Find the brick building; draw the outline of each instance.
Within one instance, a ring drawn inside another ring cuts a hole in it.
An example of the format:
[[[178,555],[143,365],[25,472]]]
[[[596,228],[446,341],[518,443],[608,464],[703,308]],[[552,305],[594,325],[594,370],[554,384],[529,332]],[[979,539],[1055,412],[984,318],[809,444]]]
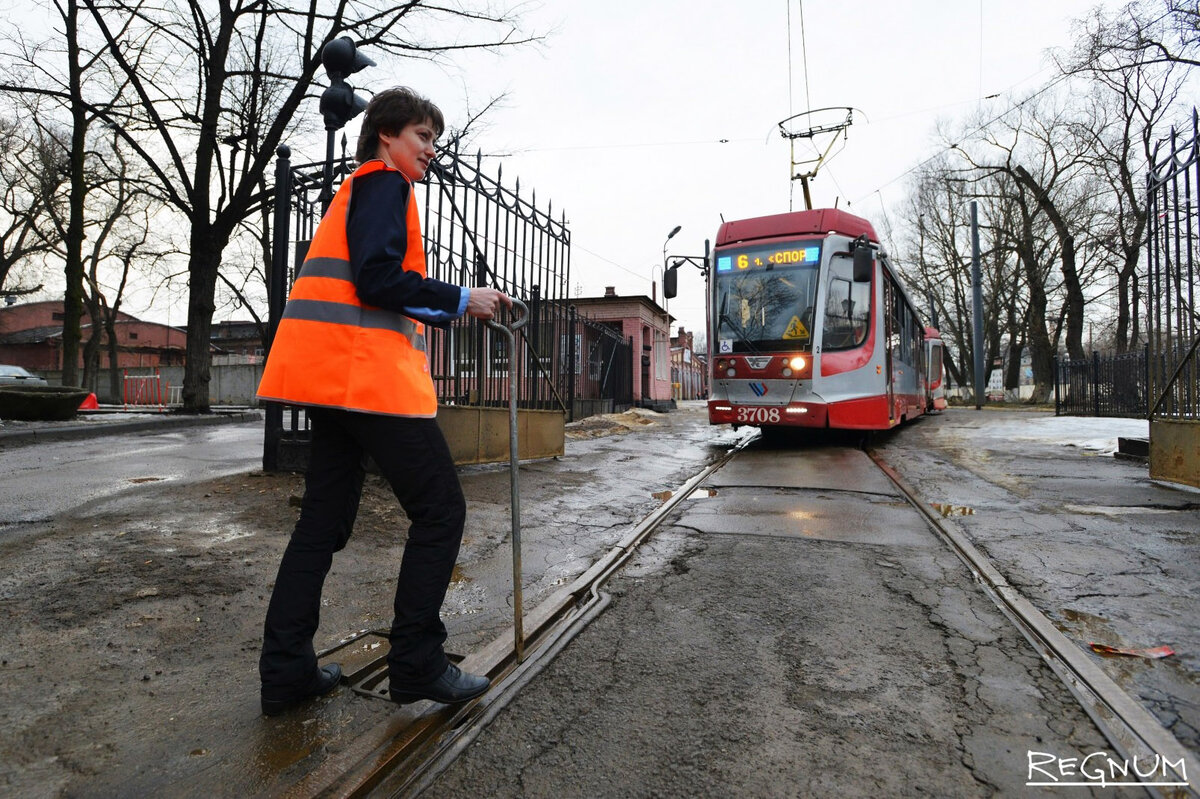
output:
[[[623,297],[617,295],[614,287],[606,287],[605,296],[574,298],[570,301],[581,314],[595,321],[611,325],[633,343],[633,400],[636,405],[661,410],[673,408],[670,351],[670,316],[652,297],[641,295]]]
[[[671,371],[674,396],[676,400],[706,399],[708,395],[709,378],[706,354],[694,351],[694,334],[680,326],[677,334],[671,341]]]
[[[18,365],[37,372],[56,372],[62,369],[62,346],[63,302],[55,300],[8,305],[0,308],[0,363]],[[152,322],[143,321],[123,312],[117,312],[114,328],[117,340],[118,368],[174,366],[183,364],[186,348],[186,333],[180,329]],[[94,335],[89,319],[84,316],[78,367],[82,368],[82,344]],[[102,330],[100,361],[103,366],[109,367],[107,334]]]

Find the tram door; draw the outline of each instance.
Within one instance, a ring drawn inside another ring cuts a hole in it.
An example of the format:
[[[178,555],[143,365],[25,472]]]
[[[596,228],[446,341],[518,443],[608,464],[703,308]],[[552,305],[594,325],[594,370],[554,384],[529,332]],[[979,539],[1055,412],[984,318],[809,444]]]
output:
[[[894,373],[894,360],[898,353],[900,325],[897,316],[898,300],[896,288],[891,280],[884,277],[883,284],[884,295],[883,300],[883,312],[885,351],[885,378],[888,419],[890,424],[895,424]]]

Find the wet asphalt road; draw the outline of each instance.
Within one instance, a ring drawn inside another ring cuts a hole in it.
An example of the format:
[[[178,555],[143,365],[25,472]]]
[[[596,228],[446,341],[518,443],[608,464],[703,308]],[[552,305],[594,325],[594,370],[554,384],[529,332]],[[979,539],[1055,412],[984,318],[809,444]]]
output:
[[[0,450],[3,478],[0,482],[0,528],[42,522],[97,501],[131,493],[146,483],[202,480],[251,470],[262,465],[263,424],[260,418],[247,422],[197,427],[170,427],[162,430],[120,434],[120,438],[104,437],[40,441],[35,445],[7,446]]]
[[[711,478],[702,498],[686,503],[609,587],[614,602],[425,790],[425,796],[1023,796],[1034,778],[1069,781],[1074,764],[1099,751],[1120,759],[1060,681],[909,506],[886,485],[863,454],[850,450],[781,449],[759,446],[743,453]],[[1196,495],[1150,483],[1142,466],[1035,441],[1016,441],[1011,429],[1036,423],[1037,414],[953,411],[881,439],[879,448],[928,500],[974,510],[953,520],[1083,649],[1094,639],[1118,646],[1172,644],[1178,655],[1162,660],[1093,657],[1195,754],[1200,655]],[[1062,789],[1097,796],[1143,795],[1141,789],[1092,786]],[[1031,758],[1055,765],[1030,769]]]
[[[697,498],[683,502],[632,562],[607,585],[613,604],[541,673],[427,792],[431,796],[1025,796],[1029,750],[1069,759],[1105,749],[1107,744],[1056,678],[860,452],[757,445],[715,474]],[[1094,657],[1196,753],[1200,599],[1197,495],[1150,484],[1144,466],[1102,458],[1013,434],[1034,428],[1041,413],[952,411],[941,418],[924,420],[878,442],[883,454],[927,500],[975,511],[949,519],[1081,647],[1098,638],[1115,645],[1172,645],[1178,654],[1162,661]],[[564,458],[522,465],[527,608],[585,569],[682,482],[736,442],[738,435],[706,424],[701,405],[690,404],[638,432],[570,442]],[[103,795],[136,795],[149,786],[175,785],[180,796],[243,795],[250,786],[275,795],[349,744],[354,734],[395,711],[342,689],[283,723],[263,723],[240,693],[208,762],[133,763],[100,776]],[[472,526],[444,614],[455,645],[468,651],[504,633],[510,617],[507,473],[502,467],[464,469]],[[110,440],[92,454],[120,483],[149,474]],[[114,499],[135,508],[143,484],[129,483]],[[248,469],[257,469],[257,444],[246,447]],[[191,439],[181,438],[181,462],[190,462]],[[1096,796],[1128,795],[1109,787],[1089,791]],[[227,439],[219,465],[226,467],[233,444]]]

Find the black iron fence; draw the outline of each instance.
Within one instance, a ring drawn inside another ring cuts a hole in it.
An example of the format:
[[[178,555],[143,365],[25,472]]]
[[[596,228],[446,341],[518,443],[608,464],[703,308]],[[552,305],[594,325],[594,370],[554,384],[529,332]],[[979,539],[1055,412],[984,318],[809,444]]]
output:
[[[439,153],[437,164],[415,188],[424,227],[428,276],[459,285],[498,288],[526,303],[531,318],[518,334],[518,351],[514,357],[502,339],[491,334],[478,319],[458,319],[447,330],[426,329],[431,370],[440,403],[461,405],[508,406],[509,369],[514,369],[519,408],[561,410],[572,421],[577,413],[632,404],[632,344],[618,333],[577,315],[569,303],[570,235],[565,216],[555,219],[549,204],[544,211],[537,206],[536,195],[522,196],[518,180],[512,190],[502,184],[502,169],[494,179],[482,172],[480,155],[465,158],[454,148]],[[281,316],[286,294],[320,219],[325,163],[291,167],[286,146],[278,152],[272,264],[268,272],[271,336]],[[304,451],[293,457],[289,452],[307,446],[307,424],[301,409],[268,404],[264,450],[264,469],[292,469],[307,456]],[[344,150],[332,171],[335,187],[354,169]]]
[[[1147,205],[1148,217],[1146,289],[1148,343],[1144,351],[1112,356],[1095,355],[1086,361],[1056,362],[1056,412],[1062,414],[1200,420],[1200,314],[1196,305],[1200,295],[1200,196],[1200,116],[1193,109],[1190,132],[1173,129],[1164,149],[1156,149],[1147,178]]]
[[[1111,355],[1093,354],[1091,358],[1078,361],[1055,359],[1055,415],[1145,418],[1148,412],[1148,348],[1140,351]]]
[[[1150,370],[1150,417],[1195,420],[1200,419],[1200,320],[1196,303],[1200,292],[1200,266],[1197,249],[1200,227],[1197,192],[1200,187],[1200,121],[1194,108],[1189,135],[1173,129],[1164,152],[1155,151],[1147,181],[1148,239],[1147,301],[1150,362],[1156,366]]]

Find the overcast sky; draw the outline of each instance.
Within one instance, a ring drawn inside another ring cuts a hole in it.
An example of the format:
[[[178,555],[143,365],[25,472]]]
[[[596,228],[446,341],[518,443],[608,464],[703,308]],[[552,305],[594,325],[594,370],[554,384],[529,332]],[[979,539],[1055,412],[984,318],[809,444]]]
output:
[[[548,34],[542,43],[491,54],[471,51],[448,66],[412,61],[370,68],[350,78],[363,95],[397,84],[410,85],[440,105],[451,127],[458,127],[493,96],[506,95],[473,142],[487,154],[503,154],[505,184],[536,190],[540,208],[551,200],[557,217],[564,211],[572,234],[571,296],[598,296],[610,285],[621,295],[649,294],[660,279],[664,240],[674,225],[683,226],[667,253],[700,256],[722,221],[804,208],[799,182],[791,181],[790,153],[776,123],[810,108],[852,106],[855,120],[813,182],[814,205],[844,207],[869,219],[882,232],[908,189],[905,173],[940,149],[934,132],[936,121],[962,119],[982,107],[996,113],[1053,77],[1045,51],[1071,44],[1071,21],[1087,14],[1096,0],[567,0],[533,0],[522,7],[525,31]],[[705,320],[701,273],[684,266],[678,296],[668,306],[678,325],[700,332]],[[179,324],[187,314],[182,285],[174,310],[166,314],[164,293],[132,292],[125,309],[149,319]],[[310,143],[292,141],[295,162],[317,161],[324,156],[323,137]],[[245,310],[221,308],[216,318],[248,319]],[[811,145],[797,141],[797,159],[813,155]],[[41,13],[22,5],[16,17]],[[484,167],[493,176],[499,158]],[[354,141],[356,120],[345,129]]]
[[[418,64],[386,77],[378,67],[354,76],[369,91],[395,82],[410,85],[434,99],[455,126],[490,96],[507,92],[506,105],[491,115],[488,129],[475,141],[485,152],[504,153],[504,182],[516,178],[566,213],[572,235],[571,294],[598,295],[611,285],[622,295],[651,294],[668,231],[682,225],[667,253],[699,255],[722,221],[804,208],[798,181],[791,185],[789,143],[780,136],[777,122],[809,108],[853,106],[855,121],[813,183],[813,205],[847,207],[880,227],[908,190],[904,174],[936,151],[935,122],[967,116],[983,102],[998,111],[1012,98],[1041,86],[1054,75],[1045,56],[1047,48],[1070,46],[1072,21],[1099,4],[1093,0],[805,0],[606,0],[548,0],[526,12],[525,25],[533,31],[553,31],[541,46],[472,56],[456,72]],[[683,267],[679,297],[670,301],[669,310],[688,330],[704,329],[701,273]],[[798,141],[797,156],[813,153]]]

